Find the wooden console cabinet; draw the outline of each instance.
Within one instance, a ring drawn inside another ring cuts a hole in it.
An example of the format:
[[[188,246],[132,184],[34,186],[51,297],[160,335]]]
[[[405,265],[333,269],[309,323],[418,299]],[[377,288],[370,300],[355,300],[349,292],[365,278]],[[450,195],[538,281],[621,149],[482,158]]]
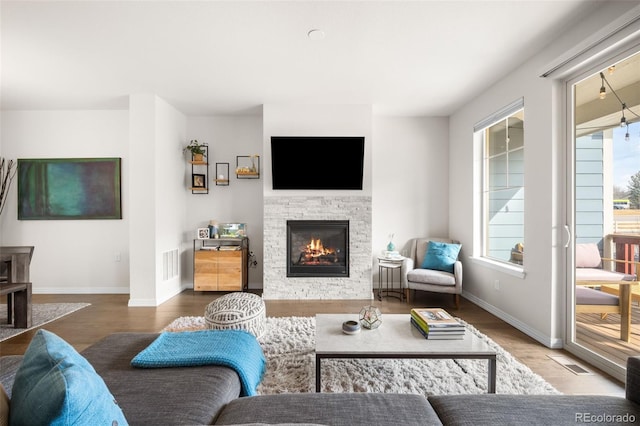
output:
[[[246,291],[248,287],[248,238],[229,239],[194,240],[194,291]]]

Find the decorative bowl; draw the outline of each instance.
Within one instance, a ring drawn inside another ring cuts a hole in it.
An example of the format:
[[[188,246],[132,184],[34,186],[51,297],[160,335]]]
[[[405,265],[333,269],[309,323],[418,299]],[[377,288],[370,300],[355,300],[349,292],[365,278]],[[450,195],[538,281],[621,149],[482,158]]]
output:
[[[345,321],[342,325],[342,329],[343,333],[348,334],[355,334],[359,332],[361,328],[359,323],[355,321]]]

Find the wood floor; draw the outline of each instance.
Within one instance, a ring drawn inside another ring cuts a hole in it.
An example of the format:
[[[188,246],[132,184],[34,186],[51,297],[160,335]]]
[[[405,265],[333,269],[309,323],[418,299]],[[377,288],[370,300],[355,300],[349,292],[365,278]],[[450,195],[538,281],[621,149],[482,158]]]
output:
[[[567,351],[549,349],[476,305],[462,298],[460,308],[456,310],[450,295],[440,295],[422,292],[417,292],[410,305],[393,298],[385,298],[381,301],[266,301],[267,316],[312,316],[318,313],[358,312],[362,306],[374,303],[383,313],[408,313],[411,307],[441,306],[471,324],[498,343],[520,361],[544,378],[561,392],[567,394],[579,394],[624,395],[624,385],[588,365],[595,374],[586,376],[576,375],[553,360],[549,356],[561,355],[574,359]],[[188,290],[157,307],[127,307],[129,295],[46,295],[34,294],[32,303],[74,302],[88,302],[92,305],[46,325],[46,329],[59,335],[80,351],[112,332],[157,332],[176,318],[182,316],[202,316],[207,304],[224,293],[211,293],[195,292]],[[0,355],[23,354],[35,331],[32,330],[0,343]]]

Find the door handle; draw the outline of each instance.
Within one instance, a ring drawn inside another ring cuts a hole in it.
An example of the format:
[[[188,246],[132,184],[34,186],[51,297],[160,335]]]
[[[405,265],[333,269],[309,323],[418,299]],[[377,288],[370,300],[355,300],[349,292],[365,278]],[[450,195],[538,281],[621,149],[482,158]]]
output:
[[[567,240],[565,244],[564,245],[565,248],[568,248],[572,240],[572,234],[570,229],[568,225],[564,225],[564,228],[567,234]]]

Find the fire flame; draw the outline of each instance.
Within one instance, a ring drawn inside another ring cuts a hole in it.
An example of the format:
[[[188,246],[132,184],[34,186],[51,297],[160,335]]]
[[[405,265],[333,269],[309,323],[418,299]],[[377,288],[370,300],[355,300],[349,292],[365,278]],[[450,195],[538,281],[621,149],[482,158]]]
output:
[[[325,248],[321,240],[312,238],[310,242],[306,247],[305,252],[306,257],[315,258],[323,256],[335,254],[335,250],[331,248]]]

